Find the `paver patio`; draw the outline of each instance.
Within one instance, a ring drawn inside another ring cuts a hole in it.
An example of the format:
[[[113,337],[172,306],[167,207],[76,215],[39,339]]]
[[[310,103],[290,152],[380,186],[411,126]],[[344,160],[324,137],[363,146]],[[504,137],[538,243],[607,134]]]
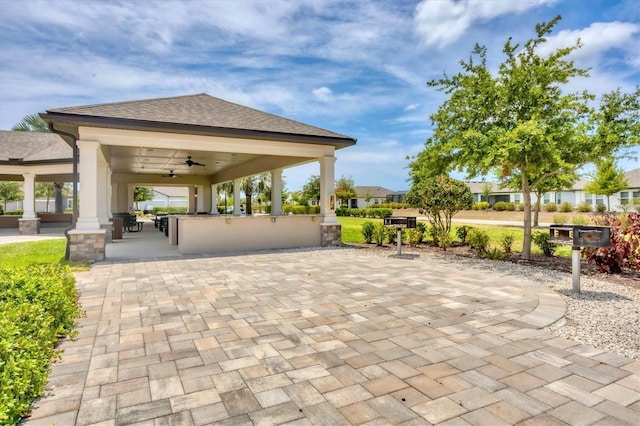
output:
[[[640,416],[640,362],[547,334],[541,328],[563,317],[565,305],[553,291],[521,278],[445,264],[424,256],[410,260],[372,254],[364,250],[321,249],[297,252],[279,251],[220,257],[197,257],[96,264],[89,272],[78,274],[78,286],[86,316],[80,320],[78,339],[62,343],[63,359],[53,366],[45,397],[36,402],[27,425],[80,425],[329,424],[638,424]]]

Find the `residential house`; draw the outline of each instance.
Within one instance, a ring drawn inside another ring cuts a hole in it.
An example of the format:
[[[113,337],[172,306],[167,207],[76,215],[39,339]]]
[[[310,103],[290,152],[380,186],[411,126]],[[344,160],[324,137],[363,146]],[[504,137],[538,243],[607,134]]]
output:
[[[355,186],[354,190],[356,193],[356,197],[349,200],[348,207],[351,208],[364,208],[387,202],[387,196],[395,192],[394,191],[378,186]]]

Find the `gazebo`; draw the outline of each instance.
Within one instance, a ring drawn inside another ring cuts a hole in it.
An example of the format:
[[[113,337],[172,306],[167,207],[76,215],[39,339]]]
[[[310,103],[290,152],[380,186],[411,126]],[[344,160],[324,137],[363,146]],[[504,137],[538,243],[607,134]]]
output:
[[[337,244],[340,240],[340,226],[335,217],[334,175],[335,151],[355,144],[357,139],[229,102],[204,94],[185,96],[51,109],[39,115],[49,124],[51,131],[61,136],[73,149],[79,200],[78,214],[69,236],[71,259],[95,261],[104,259],[113,213],[129,211],[133,204],[133,190],[135,186],[156,185],[180,185],[189,187],[189,212],[200,214],[178,215],[171,218],[169,244],[176,244],[180,253],[218,253],[227,251]],[[297,217],[282,215],[282,169],[314,161],[320,164],[320,214]],[[240,217],[240,186],[243,178],[266,172],[271,173],[272,191],[272,207],[268,217]],[[219,215],[216,207],[217,185],[230,181],[234,184],[234,216]],[[25,200],[31,200],[36,171],[33,180],[20,173],[25,179]],[[36,220],[25,215],[25,220]]]

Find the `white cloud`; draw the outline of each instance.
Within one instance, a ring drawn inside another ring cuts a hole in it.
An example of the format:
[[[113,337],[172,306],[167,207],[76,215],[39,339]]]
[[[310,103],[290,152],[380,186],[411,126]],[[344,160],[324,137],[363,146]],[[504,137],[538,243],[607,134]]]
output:
[[[333,97],[333,93],[331,89],[323,86],[323,87],[318,88],[313,90],[312,92],[316,99],[317,99],[322,102],[327,102],[331,101]]]
[[[530,9],[555,2],[555,0],[500,1],[475,0],[424,0],[415,7],[415,30],[420,36],[424,45],[443,48],[453,43],[462,37],[469,28],[477,21],[488,21],[499,16],[523,12]]]
[[[619,49],[629,51],[628,59],[631,66],[635,60],[635,67],[638,61],[640,40],[637,38],[640,33],[640,24],[625,22],[596,22],[585,28],[574,30],[563,30],[554,35],[547,37],[547,42],[538,50],[541,55],[549,54],[558,49],[576,45],[576,41],[580,39],[583,46],[572,53],[571,58],[583,64],[596,65],[603,54],[612,49]]]
[[[411,111],[417,109],[420,105],[421,104],[414,103],[409,105],[404,108],[404,111]]]

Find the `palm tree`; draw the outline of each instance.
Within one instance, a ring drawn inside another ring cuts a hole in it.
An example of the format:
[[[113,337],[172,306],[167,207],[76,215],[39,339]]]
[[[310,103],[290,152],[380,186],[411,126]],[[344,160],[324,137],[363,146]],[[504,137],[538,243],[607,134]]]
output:
[[[31,114],[24,117],[20,122],[13,126],[11,130],[16,131],[50,133],[50,130],[46,122],[40,118],[38,114]],[[62,198],[63,196],[64,182],[54,182],[53,185],[55,189],[55,213],[63,213],[63,205]],[[48,208],[48,201],[47,203],[47,210]]]
[[[246,215],[251,215],[252,213],[251,202],[252,204],[252,196],[256,188],[256,176],[251,176],[242,179],[241,184],[242,191],[245,193],[246,199]]]
[[[227,213],[227,196],[231,196],[233,193],[233,181],[228,181],[217,186],[217,189],[218,193],[223,193],[224,195],[224,213]]]

